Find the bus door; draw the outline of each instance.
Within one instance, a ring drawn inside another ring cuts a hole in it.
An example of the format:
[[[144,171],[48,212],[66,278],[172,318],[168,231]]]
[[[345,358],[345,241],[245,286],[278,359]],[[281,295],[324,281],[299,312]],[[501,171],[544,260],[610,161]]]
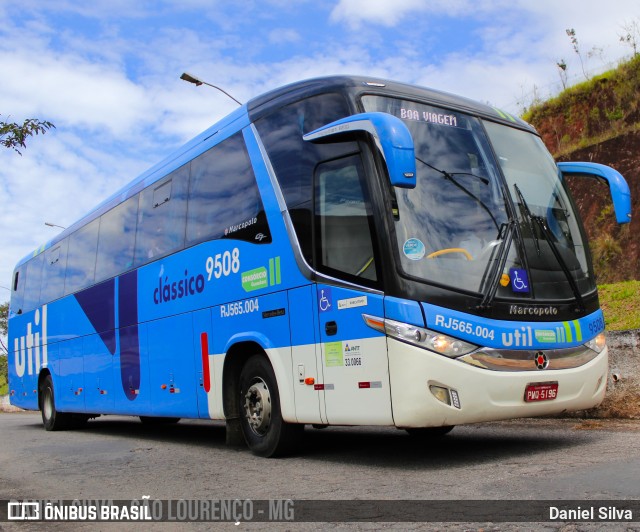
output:
[[[316,284],[316,310],[318,318],[323,376],[323,381],[319,385],[323,394],[328,423],[392,424],[386,339],[385,335],[368,327],[361,314],[383,316],[383,294],[374,290],[356,289],[357,285],[374,287],[378,285],[378,270],[376,258],[376,232],[365,172],[360,154],[356,153],[321,163],[316,168],[314,175],[314,260],[316,269],[327,276],[346,281],[343,285]]]
[[[384,316],[382,295],[322,284],[317,287],[317,310],[319,318],[323,379],[318,387],[323,394],[328,422],[332,424],[393,424],[391,408],[388,361],[386,337],[365,325],[362,315]]]

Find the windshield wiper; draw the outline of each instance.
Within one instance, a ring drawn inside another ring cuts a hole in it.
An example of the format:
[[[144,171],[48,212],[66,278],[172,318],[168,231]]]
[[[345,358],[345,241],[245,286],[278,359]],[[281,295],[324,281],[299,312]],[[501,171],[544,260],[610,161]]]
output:
[[[539,256],[541,255],[541,251],[538,238],[535,232],[535,229],[533,223],[533,215],[520,189],[517,184],[514,184],[514,188],[520,202],[521,208],[525,215],[528,222],[529,228],[531,232],[532,237],[535,243],[537,255]]]
[[[564,274],[576,299],[578,306],[575,312],[584,312],[586,308],[578,287],[569,269],[565,260],[562,256],[557,246],[553,240],[553,235],[547,226],[544,218],[540,216],[534,216],[533,218],[540,228]]]
[[[490,308],[496,294],[501,275],[504,269],[513,237],[516,224],[516,220],[513,218],[501,225],[498,235],[498,240],[502,239],[500,245],[497,249],[497,257],[492,261],[490,256],[489,263],[491,266],[486,272],[483,278],[483,283],[486,287],[483,293],[483,298],[481,302],[477,307],[478,310],[485,310]]]
[[[414,157],[418,161],[429,168],[439,173],[454,184],[458,188],[478,203],[488,214],[492,220],[496,228],[501,229],[495,217],[491,211],[480,198],[479,198],[470,191],[463,185],[456,180],[453,176],[458,175],[468,175],[478,179],[488,186],[489,182],[487,178],[468,172],[449,172],[436,168],[418,157]]]
[[[533,238],[535,242],[537,254],[541,255],[540,245],[533,226],[534,222],[538,226],[548,245],[561,268],[568,282],[577,302],[578,306],[575,312],[582,312],[586,309],[578,287],[566,263],[553,239],[553,235],[547,226],[545,218],[538,215],[534,215],[529,208],[527,203],[518,186],[515,183],[514,186],[522,207],[528,219]]]

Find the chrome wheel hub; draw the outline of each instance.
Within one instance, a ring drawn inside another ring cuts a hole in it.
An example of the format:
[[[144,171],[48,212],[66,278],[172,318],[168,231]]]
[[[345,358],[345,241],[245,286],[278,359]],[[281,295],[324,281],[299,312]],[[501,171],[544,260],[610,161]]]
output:
[[[264,381],[260,378],[256,378],[244,396],[244,404],[245,416],[251,429],[259,436],[264,436],[267,432],[270,426],[271,420],[271,401],[269,389]]]

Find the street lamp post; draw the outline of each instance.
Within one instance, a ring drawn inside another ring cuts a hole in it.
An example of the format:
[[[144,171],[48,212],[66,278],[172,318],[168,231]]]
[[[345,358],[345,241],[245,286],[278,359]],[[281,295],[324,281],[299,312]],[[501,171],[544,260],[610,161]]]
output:
[[[202,80],[186,72],[184,72],[179,78],[183,80],[196,85],[197,86],[203,85],[207,85],[213,88],[218,90],[230,98],[234,101],[239,105],[242,105],[242,103],[232,96],[226,91],[219,87]]]
[[[60,228],[64,230],[67,228],[62,226],[48,222],[44,222],[44,226],[45,225],[49,227],[56,227]]]

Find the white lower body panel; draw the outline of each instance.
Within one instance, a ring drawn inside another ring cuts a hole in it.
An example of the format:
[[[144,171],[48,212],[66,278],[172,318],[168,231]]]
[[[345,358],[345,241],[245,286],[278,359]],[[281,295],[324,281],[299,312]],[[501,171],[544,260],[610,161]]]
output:
[[[423,427],[453,425],[514,418],[538,416],[591,408],[597,406],[603,400],[606,389],[608,366],[608,353],[606,348],[593,360],[582,366],[573,369],[512,372],[486,370],[388,338],[390,381],[394,423],[399,427]],[[524,401],[525,387],[532,382],[558,382],[558,392],[556,399],[529,403]],[[430,385],[441,386],[457,391],[460,408],[440,402],[430,391]]]

